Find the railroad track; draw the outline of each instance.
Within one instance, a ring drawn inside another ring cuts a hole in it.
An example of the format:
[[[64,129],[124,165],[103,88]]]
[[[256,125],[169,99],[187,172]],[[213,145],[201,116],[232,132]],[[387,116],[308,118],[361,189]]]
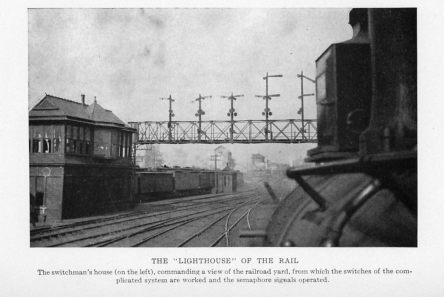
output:
[[[192,235],[179,244],[180,247],[193,246],[199,245],[199,243],[192,244],[192,240],[194,240],[206,232],[208,234],[212,234],[210,231],[211,228],[217,228],[217,225],[225,219],[225,223],[220,227],[223,227],[222,231],[217,232],[215,237],[213,231],[213,238],[211,242],[208,246],[213,247],[218,246],[222,246],[223,239],[225,238],[225,246],[230,246],[229,240],[230,234],[235,227],[237,227],[240,221],[245,218],[249,211],[258,205],[259,202],[264,200],[259,198],[250,200],[243,204],[234,208],[228,213],[227,213],[213,221],[210,225]],[[230,224],[230,219],[234,217],[237,212],[237,216],[234,223]],[[246,208],[246,211],[243,210]]]
[[[207,195],[193,198],[182,201],[174,201],[158,203],[150,203],[150,207],[161,206],[167,206],[175,209],[173,210],[163,211],[154,213],[150,210],[144,211],[135,211],[117,215],[109,216],[76,222],[53,227],[54,228],[37,229],[31,231],[31,242],[43,240],[74,233],[119,223],[127,222],[173,212],[177,212],[193,208],[197,202],[201,207],[211,203],[226,203],[232,200],[238,199],[237,195],[229,194],[224,194],[211,197]],[[244,192],[248,194],[250,192]]]
[[[249,201],[257,198],[257,193],[252,191],[242,193],[213,195],[205,195],[181,200],[154,202],[148,205],[153,206],[164,206],[173,207],[172,210],[152,212],[146,211],[141,211],[88,220],[44,230],[36,231],[31,234],[31,246],[50,246],[54,247],[69,246],[146,246],[147,243],[168,233],[172,234],[176,230],[197,222],[205,221],[217,217],[223,216]]]
[[[233,230],[237,227],[241,220],[246,218],[247,214],[261,202],[269,198],[262,196],[255,195],[246,200],[216,212],[201,219],[198,224],[193,225],[193,221],[189,221],[177,226],[174,226],[168,230],[162,231],[150,238],[136,245],[137,246],[160,246],[158,245],[173,247],[202,247],[229,246],[229,237]],[[222,238],[226,238],[226,245],[223,245]]]

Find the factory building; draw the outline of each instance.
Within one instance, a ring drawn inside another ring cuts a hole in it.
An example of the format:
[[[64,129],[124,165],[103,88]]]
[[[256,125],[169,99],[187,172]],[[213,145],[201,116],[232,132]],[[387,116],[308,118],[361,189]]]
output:
[[[95,101],[91,104],[85,104],[85,95],[81,95],[81,103],[49,95],[45,95],[29,112],[29,148],[31,220],[37,219],[37,223],[51,222],[94,214],[106,211],[124,209],[131,205],[133,201],[132,184],[133,184],[132,145],[136,130],[128,126],[109,110],[105,109]]]

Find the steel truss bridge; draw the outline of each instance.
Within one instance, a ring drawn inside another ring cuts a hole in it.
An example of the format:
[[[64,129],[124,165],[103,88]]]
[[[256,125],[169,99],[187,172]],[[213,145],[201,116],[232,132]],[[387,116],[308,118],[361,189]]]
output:
[[[137,141],[135,144],[175,144],[198,143],[206,144],[225,143],[317,143],[317,124],[316,120],[285,119],[287,120],[250,120],[228,121],[160,121],[130,122],[130,126],[138,130]]]

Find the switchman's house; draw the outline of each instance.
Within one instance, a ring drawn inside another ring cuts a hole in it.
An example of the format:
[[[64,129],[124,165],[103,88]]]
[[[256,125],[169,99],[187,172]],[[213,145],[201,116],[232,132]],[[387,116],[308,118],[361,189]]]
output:
[[[124,209],[131,205],[133,198],[132,188],[133,180],[132,148],[133,140],[136,130],[128,126],[113,113],[99,105],[96,100],[89,105],[85,103],[85,96],[81,95],[81,103],[49,95],[45,95],[29,112],[29,154],[30,176],[30,194],[32,207],[40,212],[39,219],[51,222],[93,214],[105,211]]]

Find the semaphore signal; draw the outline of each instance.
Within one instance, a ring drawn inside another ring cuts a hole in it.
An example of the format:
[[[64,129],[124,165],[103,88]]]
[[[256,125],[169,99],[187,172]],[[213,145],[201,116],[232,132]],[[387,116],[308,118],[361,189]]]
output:
[[[206,114],[205,113],[205,112],[202,108],[202,104],[201,102],[207,98],[212,98],[212,96],[211,95],[205,96],[201,96],[201,94],[199,94],[199,97],[191,101],[192,103],[196,101],[200,104],[199,105],[196,115],[195,113],[195,116],[198,117],[198,138],[199,142],[201,139],[202,129],[201,131],[202,119],[202,115]]]
[[[176,101],[173,99],[172,98],[170,94],[168,98],[159,98],[162,100],[168,100],[169,102],[169,119],[168,123],[169,137],[169,141],[173,140],[172,139],[172,119],[175,115],[172,109],[172,102]]]
[[[230,104],[231,108],[230,108],[228,113],[227,114],[230,118],[230,142],[233,143],[233,134],[235,133],[234,130],[234,117],[237,116],[237,113],[234,108],[234,101],[238,99],[235,98],[243,97],[245,95],[233,95],[233,91],[230,96],[221,96],[221,98],[228,98],[226,99],[230,100]]]
[[[265,120],[265,130],[264,128],[265,135],[265,139],[268,140],[269,136],[267,135],[271,132],[269,128],[269,119],[268,119],[272,114],[272,113],[269,107],[269,100],[271,100],[271,97],[280,97],[280,94],[275,94],[269,95],[268,92],[268,79],[272,77],[283,77],[283,75],[269,75],[267,71],[265,78],[264,76],[263,78],[266,82],[266,86],[265,95],[255,95],[255,97],[263,98],[265,101],[265,108],[263,113],[262,111],[262,115],[264,115],[266,119]]]

